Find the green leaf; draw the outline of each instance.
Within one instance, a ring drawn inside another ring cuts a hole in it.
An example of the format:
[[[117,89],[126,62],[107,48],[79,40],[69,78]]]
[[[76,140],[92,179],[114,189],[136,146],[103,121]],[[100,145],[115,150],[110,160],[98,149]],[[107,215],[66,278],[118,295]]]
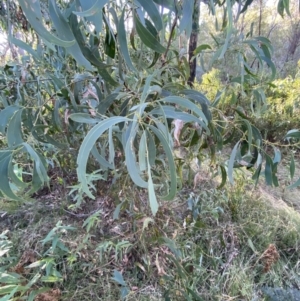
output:
[[[230,157],[228,164],[228,177],[231,184],[234,184],[233,175],[233,171],[235,160],[237,153],[237,151],[240,146],[240,142],[241,141],[237,142],[232,151]]]
[[[295,166],[294,155],[292,152],[292,155],[290,165],[290,175],[291,179],[293,179],[295,172]]]
[[[106,168],[113,169],[113,164],[111,164],[101,155],[100,154],[96,146],[97,145],[94,145],[91,151],[91,153],[95,159],[100,165],[103,170],[104,170],[108,169]]]
[[[261,59],[267,63],[268,67],[270,67],[272,72],[271,78],[270,79],[271,81],[275,79],[276,73],[276,68],[273,62],[268,58],[264,56],[261,56]]]
[[[149,157],[148,160],[148,194],[151,211],[153,215],[154,216],[155,216],[158,210],[159,205],[158,204],[156,196],[154,187],[151,173],[151,169],[149,161]]]
[[[112,126],[118,123],[123,122],[130,121],[130,119],[123,117],[116,116],[102,121],[91,129],[87,134],[84,139],[80,147],[77,159],[77,171],[78,179],[82,186],[83,191],[90,197],[94,199],[94,197],[90,191],[88,185],[86,177],[86,168],[89,155],[97,140],[102,134]]]
[[[147,129],[147,136],[149,140],[148,141],[148,153],[150,166],[151,166],[155,165],[156,153],[156,148],[155,141],[153,137],[149,131]]]
[[[147,146],[147,142],[146,133],[144,130],[140,139],[140,141],[138,153],[139,157],[139,163],[140,171],[145,171],[147,168],[146,160]]]
[[[194,5],[194,1],[188,0],[183,0],[182,7],[182,16],[180,19],[179,31],[181,32],[185,30],[187,38],[188,37],[190,37],[192,30],[193,15]]]
[[[141,40],[146,46],[155,51],[159,53],[164,53],[166,50],[166,48],[160,44],[158,40],[154,37],[148,29],[144,27],[139,18],[136,13],[135,15],[134,13],[134,20],[136,28],[136,30]]]
[[[25,50],[27,53],[31,54],[33,58],[37,61],[40,61],[41,58],[37,52],[29,45],[21,40],[17,39],[13,37],[9,37],[9,40],[18,47]]]
[[[222,165],[219,166],[219,167],[221,171],[222,180],[220,184],[217,188],[217,189],[221,189],[225,186],[227,178],[227,175],[225,167]]]
[[[155,3],[161,6],[170,10],[170,11],[174,11],[176,10],[174,1],[172,0],[153,0]]]
[[[143,188],[147,188],[148,187],[148,183],[140,176],[140,168],[137,167],[137,163],[135,154],[134,141],[137,133],[138,125],[134,121],[131,128],[128,128],[128,131],[130,131],[129,136],[127,140],[127,142],[125,146],[125,160],[128,172],[133,182],[138,186]]]
[[[288,189],[292,189],[297,187],[300,186],[300,177],[296,182],[292,184],[287,187]]]
[[[161,197],[162,199],[167,200],[173,200],[176,195],[177,189],[177,181],[176,168],[174,160],[173,153],[168,142],[165,137],[160,130],[155,127],[151,125],[149,125],[149,129],[155,134],[160,141],[163,148],[166,154],[170,171],[170,190],[168,195]]]
[[[95,4],[95,0],[80,0],[80,2],[82,9],[86,12],[90,11],[93,7],[95,9],[95,13],[94,14],[89,16],[85,16],[85,19],[90,22],[94,25],[96,30],[98,33],[98,34],[102,32],[102,10],[105,4],[108,3],[108,0],[98,0]]]
[[[266,181],[267,185],[268,185],[272,186],[273,182],[273,162],[270,156],[266,154],[265,155],[266,159],[265,174]]]
[[[129,53],[126,35],[125,24],[125,7],[122,12],[120,20],[118,26],[118,35],[117,35],[121,52],[128,67],[133,71],[135,71],[135,68],[132,63]]]
[[[285,139],[289,141],[290,139],[291,138],[300,139],[300,131],[295,129],[291,129],[293,130],[288,131],[284,138]]]
[[[90,7],[88,8],[89,9],[83,8],[87,10],[81,12],[73,11],[73,13],[80,17],[88,17],[98,15],[99,18],[100,12],[102,16],[102,9],[104,6],[108,1],[106,0],[97,0],[92,6],[87,2],[92,2],[84,0],[86,1],[80,0],[82,7]],[[98,20],[97,20],[98,22],[100,21]]]
[[[119,271],[115,270],[114,270],[112,279],[118,283],[118,284],[122,286],[126,286],[126,284],[121,273]]]
[[[65,18],[57,6],[55,0],[49,0],[49,13],[52,21],[56,29],[58,36],[63,39],[70,39],[75,40],[75,38],[69,25]],[[67,48],[66,49],[67,52],[72,55],[79,65],[83,66],[84,67],[88,70],[93,70],[93,68],[90,63],[84,56],[81,51],[79,46],[78,43],[73,43],[73,45]],[[39,1],[34,1],[37,2]]]
[[[9,176],[9,166],[11,158],[11,153],[7,151],[0,151],[0,175],[1,179],[0,184],[0,191],[12,200],[23,202],[24,200],[19,197],[13,193],[10,186],[9,179],[8,174]]]
[[[212,49],[212,47],[210,45],[206,44],[202,44],[195,49],[193,54],[196,55],[203,51],[204,50],[208,49]]]
[[[69,47],[75,44],[75,40],[69,37],[65,40],[60,39],[57,37],[49,33],[47,29],[44,26],[42,21],[43,17],[41,12],[40,1],[24,0],[19,0],[19,3],[28,21],[37,33],[44,39],[51,43],[64,47]]]
[[[28,187],[28,184],[23,182],[22,179],[22,169],[21,167],[19,171],[16,165],[14,167],[12,161],[10,161],[8,169],[8,175],[12,183],[18,187],[22,189],[24,189]],[[20,172],[20,174],[18,177],[15,172]]]
[[[106,33],[104,45],[104,53],[108,56],[112,58],[116,57],[115,56],[116,48],[115,37],[112,30],[111,29],[109,22],[105,16],[104,14],[104,17]]]
[[[255,187],[257,186],[258,182],[262,167],[262,166],[261,162],[259,165],[258,163],[257,170],[256,168],[254,175],[253,173],[252,179],[255,180]]]
[[[45,166],[45,162],[43,162],[42,157],[27,143],[23,143],[23,145],[27,151],[29,155],[33,158],[35,167],[40,180],[43,183],[41,184],[48,183],[49,179],[48,178],[47,171]]]
[[[11,106],[9,106],[0,111],[0,131],[4,136],[6,132],[6,128],[8,124],[8,122],[14,114],[17,111],[21,109],[21,107],[13,105]]]
[[[0,288],[0,295],[8,294],[0,299],[0,301],[11,301],[15,294],[16,293],[25,289],[25,287],[24,286],[16,285],[5,285]]]
[[[105,68],[108,68],[108,66],[102,62],[100,62],[89,48],[87,47],[78,23],[77,21],[77,17],[76,16],[72,14],[69,19],[71,28],[77,42],[85,58],[92,64],[98,68],[98,71],[102,78],[109,83],[114,86],[117,86],[118,84],[111,76],[107,71]]]
[[[145,19],[145,25],[146,27],[154,37],[156,37],[158,41],[160,41],[159,36],[159,35],[156,29],[148,19]],[[150,65],[147,67],[148,69],[154,66],[161,55],[160,53],[156,52],[155,51],[153,58],[153,59]]]
[[[95,124],[99,123],[102,119],[96,117],[92,117],[90,114],[86,113],[74,113],[70,115],[69,118],[76,122],[81,123],[91,124]]]
[[[162,20],[159,12],[156,6],[152,0],[137,0],[137,2],[139,2],[143,8],[147,13],[152,20],[155,26],[158,31],[162,30],[163,26]]]
[[[6,136],[7,138],[7,143],[10,148],[13,148],[23,143],[22,131],[21,130],[22,117],[23,109],[19,109],[21,110],[16,111],[10,120],[8,124]]]
[[[233,29],[233,22],[232,11],[231,0],[226,0],[226,8],[228,16],[227,32],[225,42],[222,48],[221,52],[219,56],[219,59],[223,59],[224,57],[224,55],[227,50],[229,46],[229,44]]]
[[[48,283],[62,282],[63,280],[63,278],[62,277],[52,276],[42,276],[40,279],[40,281]]]
[[[243,8],[240,13],[244,13],[247,9],[249,5],[254,1],[252,0],[246,0],[246,2],[243,7]]]

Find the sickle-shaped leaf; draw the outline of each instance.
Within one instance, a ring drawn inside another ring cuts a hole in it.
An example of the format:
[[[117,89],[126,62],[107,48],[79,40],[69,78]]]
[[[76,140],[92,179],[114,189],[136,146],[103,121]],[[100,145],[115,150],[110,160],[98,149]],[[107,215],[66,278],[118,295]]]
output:
[[[74,113],[69,116],[69,118],[76,122],[81,123],[91,124],[95,124],[99,123],[102,119],[97,118],[93,118],[90,114],[86,113]]]
[[[292,156],[290,164],[290,175],[291,179],[293,179],[295,172],[295,166],[294,155],[292,152]]]
[[[194,1],[188,0],[184,0],[182,5],[183,7],[183,15],[182,15],[179,27],[179,31],[181,32],[185,30],[187,38],[188,37],[190,37],[192,30],[192,22],[194,6]]]
[[[141,41],[148,47],[153,50],[159,53],[164,53],[166,50],[166,48],[160,44],[158,40],[154,37],[148,29],[144,27],[139,18],[136,13],[135,15],[134,13],[134,19],[136,27],[137,32],[140,37]]]
[[[9,179],[8,174],[9,176],[9,165],[11,158],[11,153],[9,152],[0,152],[0,175],[1,179],[0,184],[0,191],[6,196],[13,200],[18,201],[25,201],[22,199],[14,194],[10,186]]]
[[[139,2],[152,20],[157,30],[160,31],[163,27],[163,25],[161,17],[159,12],[156,6],[153,2],[152,0],[137,0],[137,2]]]
[[[233,170],[235,162],[236,154],[237,156],[237,151],[240,146],[240,142],[241,141],[237,142],[232,151],[230,157],[228,164],[228,177],[231,184],[234,184],[233,175]]]
[[[25,50],[27,52],[32,55],[32,56],[36,61],[40,61],[41,58],[37,52],[29,45],[21,40],[17,39],[13,37],[9,37],[9,40],[18,47]]]
[[[265,172],[265,176],[267,185],[268,185],[272,186],[273,182],[273,162],[270,156],[266,154],[265,155],[266,159]]]
[[[77,17],[75,15],[71,15],[69,19],[71,28],[77,42],[85,58],[91,63],[98,68],[98,71],[102,78],[109,83],[114,86],[117,86],[118,84],[111,76],[107,71],[108,70],[104,69],[110,67],[108,66],[102,62],[99,61],[88,47],[85,46],[86,44],[83,38],[79,25],[77,21]]]
[[[195,55],[199,54],[202,50],[211,49],[213,48],[209,45],[207,44],[203,44],[199,46],[195,49],[193,54]]]
[[[287,187],[288,189],[292,189],[297,187],[300,186],[300,177],[296,182],[292,184]]]
[[[46,168],[46,163],[44,157],[39,154],[27,143],[23,143],[24,146],[28,153],[34,161],[34,166],[36,170],[38,176],[42,184],[43,185],[49,181]]]
[[[158,204],[156,196],[154,187],[152,178],[151,169],[149,161],[149,157],[148,159],[148,194],[151,211],[154,216],[155,216],[158,210],[159,205]]]
[[[249,5],[254,1],[252,0],[247,0],[243,7],[243,8],[240,13],[244,13],[247,9]]]
[[[44,26],[42,20],[43,18],[41,12],[40,1],[24,0],[19,0],[19,3],[28,21],[37,33],[44,39],[51,43],[64,47],[69,47],[75,44],[75,40],[70,36],[63,40],[49,33],[47,29]]]
[[[140,139],[139,149],[138,151],[139,163],[140,171],[145,171],[147,168],[146,160],[147,150],[147,144],[146,131],[143,131],[143,133]],[[149,173],[149,169],[148,167],[148,171]],[[148,159],[149,161],[149,158]]]
[[[14,106],[9,106],[4,109],[0,111],[0,132],[4,135],[5,135],[6,129],[8,122],[14,114],[17,111],[21,109],[21,107],[12,105]]]
[[[161,6],[170,10],[171,11],[175,11],[175,2],[172,0],[153,0],[154,2],[160,6]]]
[[[70,39],[74,40],[75,38],[68,23],[57,6],[55,1],[54,0],[50,0],[49,3],[49,13],[51,17],[51,19],[56,29],[57,33],[60,38],[66,39]],[[78,64],[84,67],[88,70],[93,70],[93,68],[90,63],[83,55],[78,44],[79,43],[73,43],[75,44],[69,47],[65,50],[74,57]],[[39,1],[34,1],[37,2]]]
[[[160,41],[159,39],[159,35],[156,29],[148,19],[145,19],[145,25],[146,27],[158,41]],[[155,51],[153,59],[150,65],[150,66],[147,67],[148,69],[154,66],[159,58],[160,57],[160,53],[156,52]]]
[[[118,39],[121,52],[128,67],[133,71],[135,71],[136,70],[132,63],[129,53],[128,47],[127,45],[127,41],[125,27],[125,7],[122,12],[122,14],[120,20],[118,24]]]
[[[168,142],[160,130],[159,130],[155,127],[151,125],[150,124],[149,128],[157,137],[160,141],[165,152],[168,160],[168,162],[170,173],[170,190],[168,194],[168,195],[161,197],[162,199],[167,200],[173,200],[176,195],[177,187],[177,181],[176,168],[172,151]]]
[[[11,159],[9,164],[8,171],[8,176],[13,184],[22,189],[26,189],[24,188],[28,187],[28,184],[24,182],[20,179],[21,177],[22,176],[18,177],[16,174],[14,170],[14,167],[12,162]]]
[[[128,172],[133,182],[138,186],[143,188],[147,188],[148,187],[148,183],[140,176],[140,168],[138,168],[138,164],[136,158],[134,145],[134,141],[136,137],[138,124],[137,125],[136,116],[134,116],[134,120],[131,125],[128,129],[128,138],[126,139],[125,152],[125,160]]]
[[[101,12],[101,16],[102,14],[102,9],[104,6],[108,1],[106,0],[101,0],[93,1],[93,5],[90,4],[92,4],[91,1],[87,0],[81,0],[81,6],[86,10],[81,12],[73,11],[74,14],[81,17],[89,17],[97,15],[98,18]],[[101,19],[96,21],[99,21],[97,22],[101,21]],[[96,27],[96,24],[92,24],[95,25]]]
[[[95,0],[80,0],[81,7],[85,10],[85,13],[90,12],[90,11],[93,7],[95,9],[95,13],[94,14],[89,16],[85,16],[85,18],[86,20],[91,22],[94,25],[97,32],[100,33],[102,32],[102,10],[104,6],[108,1],[109,0],[98,0],[95,4]]]
[[[13,148],[23,143],[23,139],[21,129],[22,118],[22,114],[23,110],[21,108],[20,110],[14,113],[8,124],[6,136],[7,138],[7,143],[10,148]]]
[[[208,122],[202,110],[199,109],[194,103],[187,99],[181,97],[175,96],[169,96],[161,99],[160,98],[160,102],[167,102],[176,104],[181,106],[192,111],[193,112],[201,118],[207,127]],[[206,130],[208,134],[210,133],[209,129],[206,129]]]
[[[221,171],[222,180],[220,184],[217,188],[218,189],[222,189],[226,183],[227,175],[225,167],[222,165],[219,166],[219,167]]]
[[[77,159],[77,171],[78,179],[82,186],[83,191],[91,198],[94,199],[94,197],[90,191],[88,185],[86,177],[86,168],[89,155],[97,140],[102,134],[112,126],[118,123],[123,122],[130,121],[127,117],[122,117],[116,116],[118,117],[112,117],[108,119],[102,121],[91,129],[86,136],[83,141],[80,147]]]

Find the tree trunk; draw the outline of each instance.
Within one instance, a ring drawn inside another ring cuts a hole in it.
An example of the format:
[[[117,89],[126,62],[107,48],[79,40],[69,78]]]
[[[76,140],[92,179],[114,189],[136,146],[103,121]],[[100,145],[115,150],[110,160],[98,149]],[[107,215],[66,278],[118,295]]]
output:
[[[194,83],[196,75],[196,68],[197,62],[196,64],[196,59],[192,58],[194,55],[194,51],[197,47],[198,35],[199,31],[199,27],[200,7],[200,0],[194,0],[194,8],[192,24],[192,30],[191,35],[189,41],[188,58],[190,69],[190,75],[188,81],[189,86],[192,87]]]

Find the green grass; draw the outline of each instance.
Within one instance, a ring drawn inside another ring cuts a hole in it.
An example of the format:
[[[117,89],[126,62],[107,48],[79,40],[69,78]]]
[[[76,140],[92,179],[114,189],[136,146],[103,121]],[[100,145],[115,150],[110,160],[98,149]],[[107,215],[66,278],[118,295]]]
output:
[[[18,209],[12,203],[4,202],[2,211],[7,211],[8,219],[1,220],[1,229],[9,229],[7,236],[13,242],[8,258],[7,254],[2,257],[7,259],[7,271],[12,271],[26,250],[32,250],[36,253],[36,261],[47,258],[55,261],[54,269],[61,274],[61,282],[46,283],[39,280],[34,284],[34,289],[45,287],[61,289],[61,300],[71,301],[92,300],[121,300],[121,286],[112,279],[114,270],[121,272],[129,295],[123,300],[246,300],[264,300],[261,287],[299,287],[300,283],[298,258],[300,235],[300,217],[298,212],[287,206],[276,206],[262,194],[245,187],[245,179],[240,178],[235,186],[220,191],[208,186],[200,191],[183,190],[175,201],[163,203],[156,217],[151,217],[146,198],[142,191],[134,191],[135,196],[128,194],[123,197],[129,202],[135,198],[135,204],[122,209],[119,220],[112,220],[114,208],[111,199],[105,198],[99,201],[101,211],[94,220],[89,232],[84,224],[89,212],[96,206],[95,201],[87,201],[75,216],[63,211],[69,202],[56,198],[55,205],[47,207],[39,200],[36,204],[26,205]],[[60,231],[57,239],[67,246],[69,251],[64,251],[58,248],[53,252],[46,253],[55,238],[43,245],[42,241],[56,225],[59,220],[63,226],[73,226],[77,229]],[[270,244],[274,244],[281,258],[276,262],[272,263],[269,272],[264,272],[263,254]],[[37,273],[46,276],[46,269],[40,266],[29,269],[22,275],[27,279],[32,279]],[[192,206],[190,211],[187,205],[187,199]]]

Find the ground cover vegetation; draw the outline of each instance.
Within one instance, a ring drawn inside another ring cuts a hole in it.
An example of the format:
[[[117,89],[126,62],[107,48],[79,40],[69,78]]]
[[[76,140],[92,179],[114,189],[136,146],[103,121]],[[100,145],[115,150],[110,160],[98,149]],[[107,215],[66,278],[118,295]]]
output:
[[[0,77],[0,301],[33,300],[37,301],[80,300],[299,300],[299,247],[300,229],[299,184],[300,108],[299,97],[300,23],[298,2],[290,0],[267,1],[261,0],[185,0],[181,1],[161,0],[116,1],[104,0],[50,1],[9,0],[0,2],[0,29],[3,40]]]

